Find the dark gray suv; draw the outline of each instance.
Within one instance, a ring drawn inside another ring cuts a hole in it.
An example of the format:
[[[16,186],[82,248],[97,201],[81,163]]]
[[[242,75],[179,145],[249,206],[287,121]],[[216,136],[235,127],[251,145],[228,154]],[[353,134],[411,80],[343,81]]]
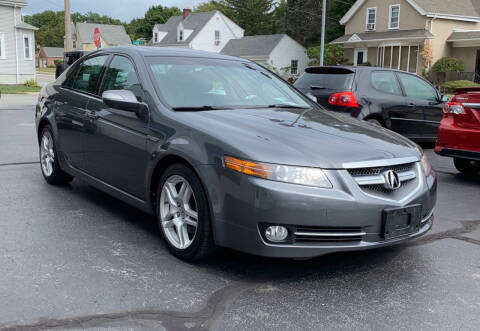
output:
[[[337,251],[366,249],[398,243],[424,234],[431,228],[436,197],[436,176],[423,152],[412,142],[390,131],[341,115],[324,111],[291,86],[263,68],[247,60],[198,51],[160,48],[125,47],[103,49],[80,59],[55,81],[42,89],[36,109],[36,118],[42,173],[49,184],[66,184],[76,177],[130,204],[156,216],[162,234],[170,251],[180,259],[193,260],[208,256],[215,246],[223,246],[262,256],[304,258]]]

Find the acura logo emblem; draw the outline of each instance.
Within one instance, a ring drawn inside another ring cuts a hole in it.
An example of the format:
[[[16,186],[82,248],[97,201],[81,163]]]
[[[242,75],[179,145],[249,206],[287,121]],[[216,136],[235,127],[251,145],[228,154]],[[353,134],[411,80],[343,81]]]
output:
[[[384,187],[387,189],[391,190],[395,190],[401,187],[401,183],[398,175],[395,171],[391,170],[387,170],[389,171],[385,171],[383,174],[385,181]]]

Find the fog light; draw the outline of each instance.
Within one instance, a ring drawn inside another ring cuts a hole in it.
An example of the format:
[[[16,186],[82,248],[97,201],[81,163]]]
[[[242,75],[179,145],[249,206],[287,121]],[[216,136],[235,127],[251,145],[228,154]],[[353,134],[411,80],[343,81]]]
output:
[[[279,242],[283,241],[287,238],[288,234],[288,231],[286,227],[282,226],[269,226],[265,231],[265,235],[268,240],[274,242]]]

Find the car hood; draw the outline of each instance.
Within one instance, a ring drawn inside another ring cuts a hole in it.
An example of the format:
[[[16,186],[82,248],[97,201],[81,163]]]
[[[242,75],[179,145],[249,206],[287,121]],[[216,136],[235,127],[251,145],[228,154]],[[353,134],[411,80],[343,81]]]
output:
[[[216,140],[215,144],[222,146],[225,154],[262,162],[336,169],[343,168],[342,163],[416,156],[420,157],[421,153],[415,143],[393,132],[343,115],[316,109],[303,110],[299,109],[280,109],[245,109],[206,111],[189,113],[188,125],[196,127],[200,131]]]

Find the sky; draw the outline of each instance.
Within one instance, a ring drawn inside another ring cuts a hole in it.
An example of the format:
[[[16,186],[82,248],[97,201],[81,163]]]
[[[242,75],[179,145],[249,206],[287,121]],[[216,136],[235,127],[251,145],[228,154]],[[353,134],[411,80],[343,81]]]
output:
[[[171,6],[175,6],[181,9],[186,8],[192,8],[207,0],[70,0],[71,12],[77,12],[84,13],[91,11],[127,22],[134,18],[143,17],[148,8],[154,5]],[[63,10],[64,6],[64,0],[27,0],[27,6],[22,11],[23,15],[29,15],[47,10],[52,10],[56,11]]]

